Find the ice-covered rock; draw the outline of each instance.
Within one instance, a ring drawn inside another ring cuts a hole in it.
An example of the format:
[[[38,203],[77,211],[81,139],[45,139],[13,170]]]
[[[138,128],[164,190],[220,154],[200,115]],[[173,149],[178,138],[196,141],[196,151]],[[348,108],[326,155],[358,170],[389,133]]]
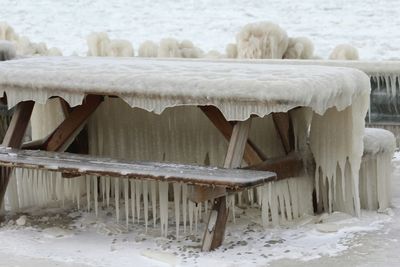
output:
[[[16,221],[16,224],[19,226],[23,226],[25,225],[27,221],[27,217],[24,215],[20,216]]]

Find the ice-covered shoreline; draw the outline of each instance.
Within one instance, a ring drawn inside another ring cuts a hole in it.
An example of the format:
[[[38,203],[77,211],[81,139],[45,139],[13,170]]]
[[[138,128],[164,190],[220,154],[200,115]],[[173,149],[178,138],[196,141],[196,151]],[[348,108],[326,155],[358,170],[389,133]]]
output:
[[[231,1],[213,1],[209,0],[195,1],[172,0],[164,1],[159,0],[147,1],[143,0],[131,1],[120,0],[111,2],[103,0],[95,1],[89,0],[67,1],[40,0],[34,2],[26,0],[3,0],[0,12],[0,21],[7,21],[17,32],[22,33],[36,42],[44,42],[50,46],[59,47],[66,56],[76,52],[80,55],[85,55],[87,50],[85,39],[88,34],[94,31],[105,31],[113,38],[121,38],[130,40],[136,49],[145,40],[157,41],[165,37],[174,37],[180,39],[189,39],[205,51],[215,49],[222,52],[227,44],[233,41],[238,30],[249,22],[269,20],[279,24],[288,31],[289,36],[309,36],[315,44],[317,55],[326,58],[335,45],[348,42],[358,48],[362,59],[389,59],[400,58],[399,47],[396,41],[399,37],[398,28],[400,21],[395,8],[396,0],[385,0],[378,5],[372,0],[365,1],[359,0],[349,2],[339,1],[324,1],[308,0],[297,3],[288,0],[280,1],[246,1],[241,0]]]

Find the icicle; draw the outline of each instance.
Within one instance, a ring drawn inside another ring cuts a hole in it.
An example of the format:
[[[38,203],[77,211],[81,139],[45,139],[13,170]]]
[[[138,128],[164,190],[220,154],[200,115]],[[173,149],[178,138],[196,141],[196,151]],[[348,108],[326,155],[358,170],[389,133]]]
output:
[[[182,206],[183,214],[182,212],[184,232],[186,235],[186,231],[187,215],[187,190],[188,192],[187,186],[188,185],[184,184],[182,186]]]
[[[78,210],[80,210],[80,200],[81,196],[80,193],[81,182],[81,178],[77,178],[76,183],[76,190],[77,206]]]
[[[105,206],[106,204],[106,177],[102,176],[103,177],[100,177],[101,195],[102,193],[102,205]]]
[[[166,182],[159,182],[159,193],[160,213],[160,217],[161,235],[165,237],[166,237],[168,233],[168,183]]]
[[[90,209],[90,181],[91,177],[90,176],[86,176],[86,185],[87,201],[87,210],[89,213]]]
[[[232,215],[233,223],[236,224],[236,220],[235,205],[235,195],[233,195],[229,197],[230,201],[231,211]],[[205,210],[206,208],[206,214],[208,209],[208,204],[206,200],[206,205]]]
[[[98,180],[96,176],[93,176],[93,184],[94,198],[95,214],[97,218],[98,216]]]
[[[189,222],[189,230],[192,235],[193,232],[193,223],[194,211],[194,207],[195,203],[189,200],[188,203]]]
[[[302,181],[297,181],[298,177],[294,178],[289,178],[288,181],[289,191],[291,202],[291,203],[293,218],[297,218],[300,217],[299,210],[299,204],[300,200],[298,196],[298,183]],[[309,192],[302,192],[303,194],[307,194]]]
[[[269,209],[269,198],[268,189],[268,185],[264,185],[260,188],[262,189],[262,199],[261,208],[262,206],[261,215],[262,225],[265,227],[267,227],[269,223],[269,213],[268,215]]]
[[[136,208],[137,220],[139,224],[141,210],[141,206],[140,203],[141,203],[141,199],[142,181],[136,180],[135,182],[135,186],[136,194],[135,192],[136,200]]]
[[[282,191],[286,210],[285,209],[287,219],[290,221],[293,219],[292,211],[292,207],[290,197],[288,185],[287,180],[283,180],[285,181],[282,181],[283,185]]]
[[[276,191],[276,187],[274,187],[274,190],[272,190],[272,186],[274,185],[275,186],[275,183],[272,182],[268,184],[268,195],[270,199],[269,200],[271,212],[272,224],[275,226],[279,225],[279,218],[278,203],[278,199],[277,201],[278,196]]]
[[[120,195],[119,180],[121,178],[115,178],[114,184],[115,188],[114,196],[115,200],[116,219],[117,222],[119,222],[120,216],[119,199]]]
[[[143,193],[144,211],[145,226],[145,230],[147,233],[148,223],[148,211],[149,207],[148,202],[148,183],[147,181],[143,181]]]
[[[130,180],[131,197],[131,203],[132,217],[132,221],[134,224],[135,220],[135,206],[136,208],[135,201],[136,197],[135,194],[136,190],[135,189],[135,182],[134,180]]]
[[[176,232],[176,239],[178,239],[179,235],[180,214],[180,210],[181,192],[181,184],[179,183],[173,183],[174,198],[175,214]]]
[[[110,177],[106,177],[106,193],[107,203],[107,207],[111,206],[110,205],[110,199],[111,191],[110,189],[111,179]]]
[[[128,229],[129,223],[129,183],[128,179],[124,179],[123,183],[124,191],[124,198],[125,212],[126,226]]]
[[[154,229],[156,227],[157,211],[156,213],[157,207],[157,190],[156,185],[158,184],[154,181],[152,181],[150,182],[151,190],[151,203],[152,207],[153,225]]]

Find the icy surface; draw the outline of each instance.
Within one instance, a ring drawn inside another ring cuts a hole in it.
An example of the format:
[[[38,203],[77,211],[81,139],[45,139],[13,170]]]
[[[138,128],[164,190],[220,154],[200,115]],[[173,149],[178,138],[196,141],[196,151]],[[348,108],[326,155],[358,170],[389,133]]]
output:
[[[134,59],[60,57],[41,57],[4,62],[0,64],[0,90],[6,92],[9,105],[12,106],[23,100],[32,99],[44,104],[48,98],[55,95],[63,98],[73,106],[81,103],[85,93],[112,94],[122,97],[130,106],[160,113],[167,107],[183,105],[214,105],[219,108],[228,120],[245,120],[255,113],[261,117],[272,112],[283,112],[298,106],[308,106],[321,115],[330,107],[336,106],[338,110],[343,110],[361,95],[369,94],[370,86],[368,77],[363,73],[354,69],[307,66],[284,66],[265,64],[237,63],[233,61],[229,63],[214,61]]]
[[[364,132],[364,136],[363,140],[364,144],[364,152],[370,154],[384,153],[385,152],[391,154],[393,153],[396,146],[395,145],[395,138],[392,132],[383,129],[375,128],[366,128]]]

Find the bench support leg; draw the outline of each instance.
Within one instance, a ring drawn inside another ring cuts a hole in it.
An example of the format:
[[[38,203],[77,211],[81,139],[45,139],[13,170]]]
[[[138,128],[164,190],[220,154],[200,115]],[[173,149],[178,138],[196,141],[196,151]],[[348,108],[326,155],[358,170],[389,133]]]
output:
[[[286,154],[291,153],[289,152],[294,151],[294,136],[292,123],[289,112],[283,113],[285,112],[280,112],[282,113],[273,113],[272,116],[274,124],[282,143],[282,145],[284,149]]]
[[[48,151],[57,151],[61,152],[66,150],[83,128],[89,117],[92,115],[103,100],[103,96],[92,95],[88,95],[85,99],[82,105],[75,107],[73,110],[66,118],[54,131],[43,144],[42,149]]]
[[[202,251],[210,251],[220,246],[223,242],[227,219],[229,212],[228,208],[226,206],[226,195],[215,199],[213,205],[203,239]],[[250,129],[251,121],[250,119],[246,121],[236,123],[233,129],[228,148],[224,164],[224,168],[237,168],[241,165]]]
[[[226,120],[224,116],[219,109],[213,106],[201,106],[199,107],[202,111],[220,132],[227,140],[231,139],[233,132],[234,124]],[[244,160],[250,165],[258,164],[264,161],[266,157],[263,153],[251,140],[247,140],[244,152]]]
[[[23,138],[25,134],[32,112],[34,105],[34,101],[25,101],[27,102],[22,102],[17,105],[12,118],[10,124],[4,137],[2,145],[6,147],[19,148],[22,144]],[[11,168],[1,167],[0,176],[0,208],[3,204],[4,198],[9,180],[11,172]]]

